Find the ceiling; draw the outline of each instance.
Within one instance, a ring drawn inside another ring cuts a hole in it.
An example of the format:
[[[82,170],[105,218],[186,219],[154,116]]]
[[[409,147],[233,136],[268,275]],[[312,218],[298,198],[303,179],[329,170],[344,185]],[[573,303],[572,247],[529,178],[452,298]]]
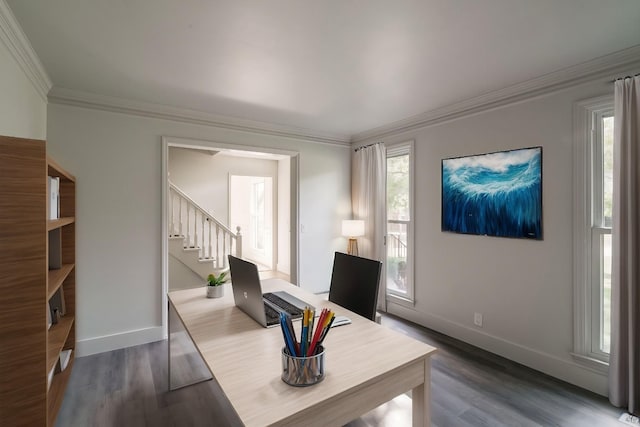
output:
[[[296,128],[349,136],[488,93],[640,44],[640,0],[318,0],[216,0],[6,0],[43,64],[55,88],[61,88]]]

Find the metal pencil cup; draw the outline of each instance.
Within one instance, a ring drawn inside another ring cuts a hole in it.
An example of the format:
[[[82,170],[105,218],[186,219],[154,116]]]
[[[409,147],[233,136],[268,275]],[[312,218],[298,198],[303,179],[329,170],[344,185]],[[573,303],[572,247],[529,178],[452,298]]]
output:
[[[316,355],[308,357],[301,357],[291,356],[285,346],[282,351],[282,380],[286,383],[292,386],[297,386],[301,387],[313,385],[321,381],[324,377],[325,361],[324,362],[325,349],[321,345]]]

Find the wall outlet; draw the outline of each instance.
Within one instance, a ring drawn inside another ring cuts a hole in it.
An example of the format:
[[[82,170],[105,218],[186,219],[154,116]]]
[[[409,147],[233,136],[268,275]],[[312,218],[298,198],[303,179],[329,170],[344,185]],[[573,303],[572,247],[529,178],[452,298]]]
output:
[[[476,313],[478,312],[474,313],[474,324],[479,327],[482,327],[483,323],[483,315],[480,313]]]

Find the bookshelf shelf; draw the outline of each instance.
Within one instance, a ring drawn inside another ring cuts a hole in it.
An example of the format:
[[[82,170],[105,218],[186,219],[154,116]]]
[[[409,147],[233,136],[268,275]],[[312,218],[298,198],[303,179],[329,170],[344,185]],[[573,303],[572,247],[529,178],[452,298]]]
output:
[[[75,264],[65,264],[59,269],[53,269],[48,271],[48,290],[47,299],[49,300],[62,285],[64,281],[68,276],[75,266]]]
[[[69,173],[57,163],[54,159],[47,155],[47,167],[49,176],[55,176],[63,178],[69,181],[75,181],[75,177]]]
[[[48,332],[47,355],[47,374],[54,367],[62,350],[64,349],[74,322],[74,317],[69,315],[60,318],[59,323],[52,325]]]
[[[75,222],[75,218],[73,217],[67,217],[63,218],[57,219],[47,221],[47,231],[51,231],[62,227],[71,224]]]

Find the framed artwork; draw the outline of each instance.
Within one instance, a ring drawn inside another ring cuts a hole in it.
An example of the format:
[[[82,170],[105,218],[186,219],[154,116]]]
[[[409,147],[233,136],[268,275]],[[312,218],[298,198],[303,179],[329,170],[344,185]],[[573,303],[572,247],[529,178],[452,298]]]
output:
[[[442,231],[469,234],[542,240],[542,147],[535,147],[446,159],[442,159]]]

